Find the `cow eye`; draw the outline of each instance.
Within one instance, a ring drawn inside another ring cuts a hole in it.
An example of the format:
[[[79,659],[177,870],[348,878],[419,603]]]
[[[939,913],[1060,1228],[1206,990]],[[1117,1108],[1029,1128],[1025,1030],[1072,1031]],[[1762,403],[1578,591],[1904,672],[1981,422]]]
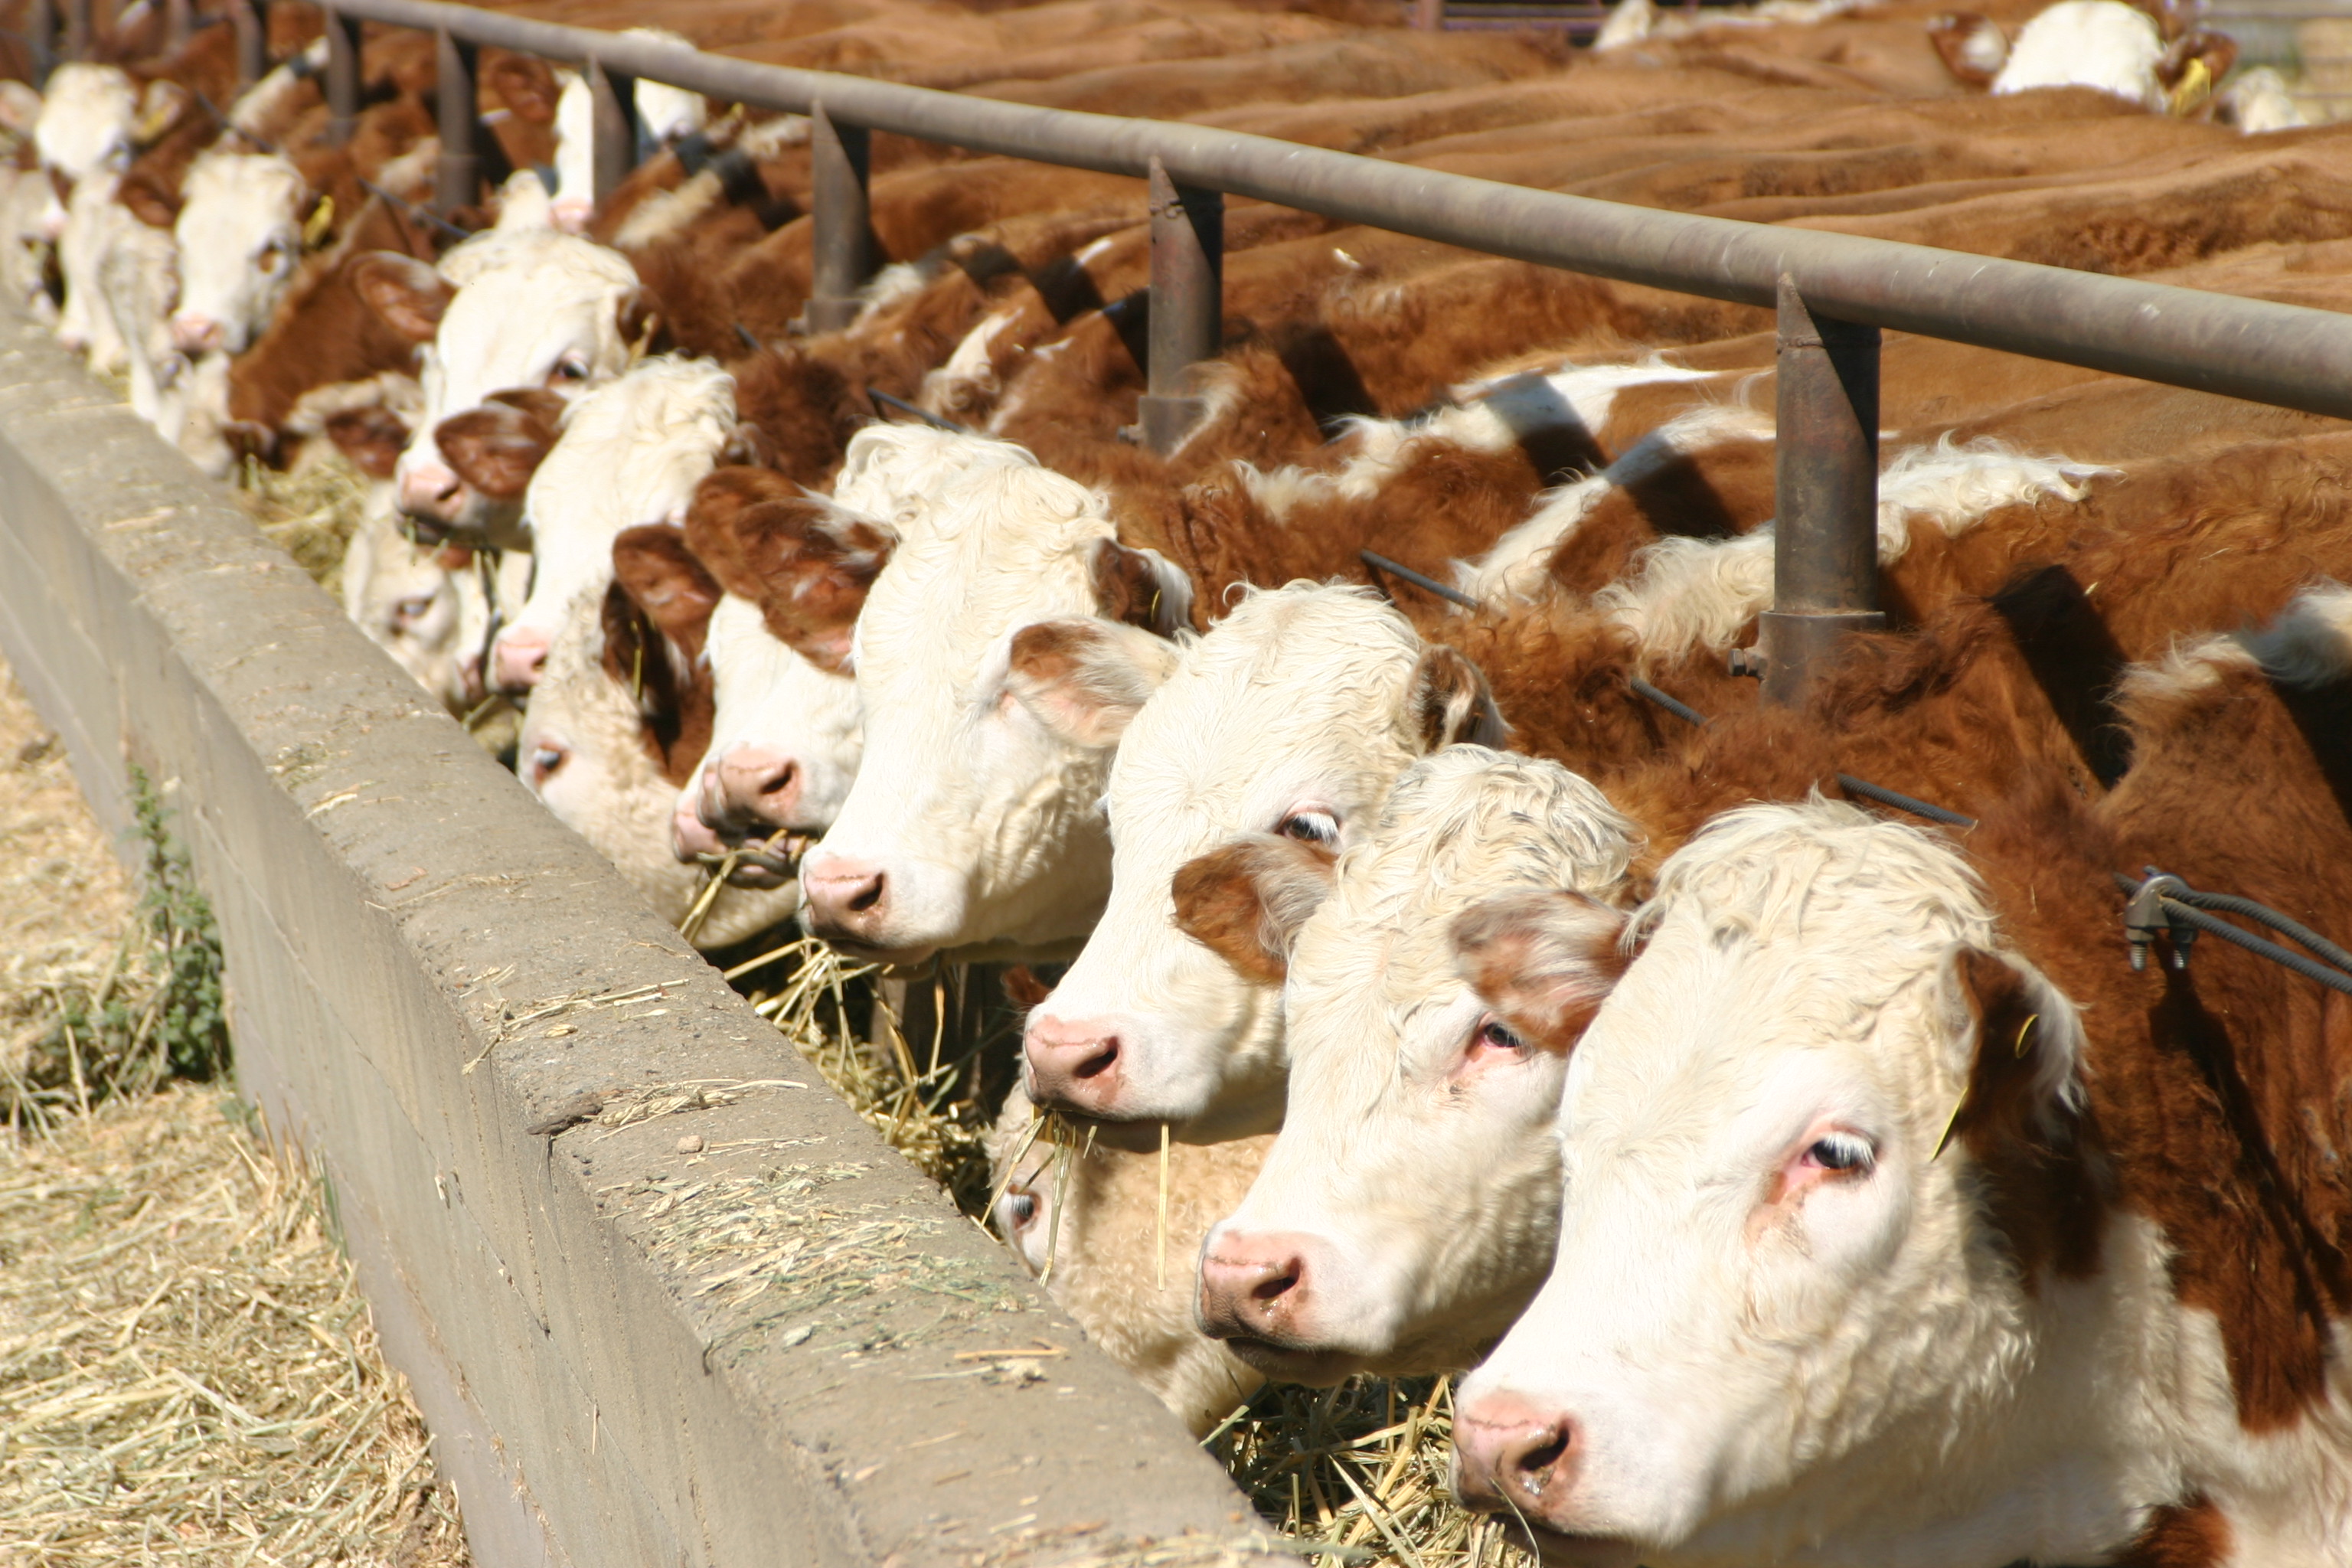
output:
[[[1033,1194],[1016,1191],[1006,1194],[1005,1207],[1010,1223],[1014,1229],[1025,1228],[1034,1220],[1037,1205],[1037,1199]]]
[[[1819,1139],[1807,1148],[1802,1163],[1825,1171],[1844,1173],[1867,1174],[1874,1164],[1875,1152],[1869,1141],[1857,1134],[1847,1132],[1832,1132]]]
[[[569,752],[560,747],[541,746],[532,752],[530,761],[533,782],[542,784],[561,770],[568,759]]]
[[[1502,1051],[1516,1055],[1524,1054],[1528,1047],[1524,1039],[1499,1019],[1490,1016],[1481,1020],[1474,1035],[1473,1047]]]
[[[431,596],[419,595],[401,599],[394,607],[395,623],[405,627],[422,620],[431,610],[434,601]]]
[[[288,252],[279,243],[274,241],[265,246],[259,256],[259,266],[264,272],[272,275],[283,270],[287,263]]]
[[[575,384],[585,380],[589,374],[587,365],[575,356],[567,356],[557,363],[550,373],[550,380]]]
[[[1288,814],[1278,826],[1277,834],[1298,841],[1329,846],[1336,845],[1338,835],[1338,820],[1332,813],[1319,809],[1306,809]]]

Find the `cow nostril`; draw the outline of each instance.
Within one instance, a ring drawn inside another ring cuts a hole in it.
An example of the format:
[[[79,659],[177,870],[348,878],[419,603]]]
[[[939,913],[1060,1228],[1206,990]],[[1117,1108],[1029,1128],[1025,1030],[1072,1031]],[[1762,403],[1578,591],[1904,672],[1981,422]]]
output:
[[[1566,1452],[1568,1446],[1567,1436],[1563,1433],[1553,1436],[1550,1440],[1522,1454],[1517,1461],[1523,1483],[1530,1492],[1539,1494],[1549,1479],[1550,1471]]]
[[[847,901],[847,908],[854,912],[865,912],[873,909],[882,901],[885,889],[885,877],[877,873],[856,891]]]
[[[1079,1079],[1092,1079],[1108,1071],[1117,1064],[1119,1054],[1119,1043],[1115,1036],[1097,1042],[1098,1048],[1073,1068],[1073,1077]]]
[[[1503,1456],[1506,1487],[1518,1491],[1531,1501],[1539,1499],[1558,1473],[1573,1443],[1573,1427],[1563,1421],[1530,1433]]]
[[[796,764],[788,761],[783,763],[760,785],[759,792],[761,795],[774,795],[783,793],[791,788],[796,778]]]
[[[1261,1302],[1271,1302],[1288,1293],[1297,1287],[1303,1272],[1297,1261],[1294,1259],[1286,1262],[1261,1279],[1251,1289],[1252,1300]]]

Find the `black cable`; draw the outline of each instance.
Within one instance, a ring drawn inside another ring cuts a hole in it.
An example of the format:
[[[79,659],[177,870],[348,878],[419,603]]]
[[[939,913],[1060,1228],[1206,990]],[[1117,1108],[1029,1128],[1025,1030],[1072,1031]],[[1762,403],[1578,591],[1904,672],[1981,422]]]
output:
[[[2253,934],[2185,902],[2169,892],[2159,892],[2157,899],[2168,919],[2235,944],[2328,987],[2352,995],[2352,975],[2334,970],[2310,958]],[[2144,884],[2118,872],[2114,879],[2128,893],[2137,894]],[[2226,895],[2197,895],[2203,898],[2230,897]]]
[[[1693,726],[1703,727],[1707,721],[1706,717],[1643,679],[1630,677],[1629,684],[1635,693]]]
[[[2269,926],[2315,953],[2334,967],[2352,974],[2352,953],[2284,915],[2252,900],[2234,895],[2189,889],[2171,897],[2203,910],[2234,913]]]
[[[908,415],[938,429],[961,435],[976,434],[968,426],[931,414],[907,401],[869,387],[866,390],[870,400]]]
[[[401,198],[371,181],[362,177],[358,182],[362,188],[413,218],[425,223],[440,230],[446,236],[460,241],[471,237],[469,232],[431,212],[426,208]]]
[[[1834,776],[1841,787],[1850,794],[1857,795],[1879,804],[1949,826],[1971,828],[1977,825],[1977,819],[1839,772]]]
[[[1480,608],[1479,602],[1471,595],[1435,580],[1368,550],[1360,550],[1359,558],[1370,566],[1390,574],[1455,605],[1473,609]]]

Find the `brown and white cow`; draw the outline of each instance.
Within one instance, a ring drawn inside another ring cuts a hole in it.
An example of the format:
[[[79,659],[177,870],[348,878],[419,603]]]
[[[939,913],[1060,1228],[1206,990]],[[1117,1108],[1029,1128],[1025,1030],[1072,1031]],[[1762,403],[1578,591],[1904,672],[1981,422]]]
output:
[[[1722,818],[1668,862],[1636,924],[1642,946],[1576,1045],[1559,1107],[1565,1195],[1551,1279],[1461,1394],[1455,1427],[1465,1495],[1524,1520],[1559,1561],[1618,1563],[2123,1562],[2168,1567],[2340,1562],[2352,1540],[2352,1383],[2345,1351],[2352,1296],[2336,1241],[2347,1206],[2329,1156],[2344,1136],[2342,995],[2209,939],[2185,966],[2126,964],[2113,871],[2158,858],[2199,884],[2250,894],[2337,934],[2352,925],[2352,831],[2341,790],[2352,698],[2352,595],[2334,585],[2302,598],[2272,629],[2198,644],[2123,681],[2134,770],[2105,801],[2086,807],[2061,778],[2033,781],[1958,845],[1832,804],[1751,807]],[[1498,911],[1502,989],[1592,956],[1591,935],[1528,910]]]
[[[1061,474],[1010,462],[959,476],[934,496],[924,531],[902,542],[874,581],[857,622],[852,653],[866,730],[866,758],[833,826],[803,864],[810,929],[848,949],[897,962],[917,962],[944,949],[991,946],[1023,953],[1067,949],[1089,930],[1108,891],[1110,845],[1096,805],[1118,734],[1175,658],[1167,637],[1190,619],[1191,584],[1155,552],[1121,545],[1102,498]]]
[[[1328,895],[1302,920],[1278,921],[1283,888],[1262,868],[1228,903],[1290,931],[1282,1002],[1289,1066],[1289,1113],[1247,1198],[1209,1235],[1201,1261],[1201,1322],[1250,1363],[1283,1379],[1327,1384],[1359,1370],[1414,1373],[1463,1367],[1507,1327],[1541,1281],[1558,1225],[1559,1173],[1549,1136],[1567,1058],[1516,1033],[1455,970],[1454,921],[1486,899],[1541,892],[1580,910],[1591,931],[1612,938],[1638,830],[1592,784],[1553,763],[1465,745],[1441,749],[1406,769],[1364,838],[1339,855]],[[1615,969],[1597,960],[1589,992],[1597,1000]]]
[[[1425,646],[1400,613],[1360,588],[1301,583],[1247,594],[1205,635],[1183,647],[1122,736],[1104,795],[1112,842],[1110,894],[1101,920],[1053,993],[1030,1014],[1024,1042],[1025,1080],[1039,1104],[1098,1123],[1102,1137],[1134,1148],[1150,1144],[1163,1121],[1182,1140],[1203,1142],[1271,1131],[1282,1123],[1286,1065],[1280,991],[1281,954],[1260,942],[1255,918],[1215,951],[1187,932],[1188,910],[1213,902],[1224,879],[1192,863],[1244,837],[1251,847],[1226,858],[1306,878],[1317,897],[1332,856],[1363,840],[1397,776],[1418,756],[1457,739],[1500,741],[1503,731],[1477,672],[1451,650]]]

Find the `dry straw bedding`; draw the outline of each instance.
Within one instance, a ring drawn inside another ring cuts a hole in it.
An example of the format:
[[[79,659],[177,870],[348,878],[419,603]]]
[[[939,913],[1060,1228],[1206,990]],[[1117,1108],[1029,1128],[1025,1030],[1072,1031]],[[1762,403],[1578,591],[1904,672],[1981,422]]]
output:
[[[38,1568],[129,1563],[457,1565],[467,1561],[456,1510],[402,1382],[384,1366],[365,1305],[329,1231],[320,1189],[308,1171],[280,1162],[238,1121],[236,1101],[215,1088],[186,1083],[131,1093],[155,1079],[156,1032],[94,1030],[75,1093],[35,1072],[63,1007],[107,993],[138,1006],[162,973],[136,892],[78,794],[58,747],[0,667],[0,1029],[10,1115],[0,1118],[0,1563]]]

